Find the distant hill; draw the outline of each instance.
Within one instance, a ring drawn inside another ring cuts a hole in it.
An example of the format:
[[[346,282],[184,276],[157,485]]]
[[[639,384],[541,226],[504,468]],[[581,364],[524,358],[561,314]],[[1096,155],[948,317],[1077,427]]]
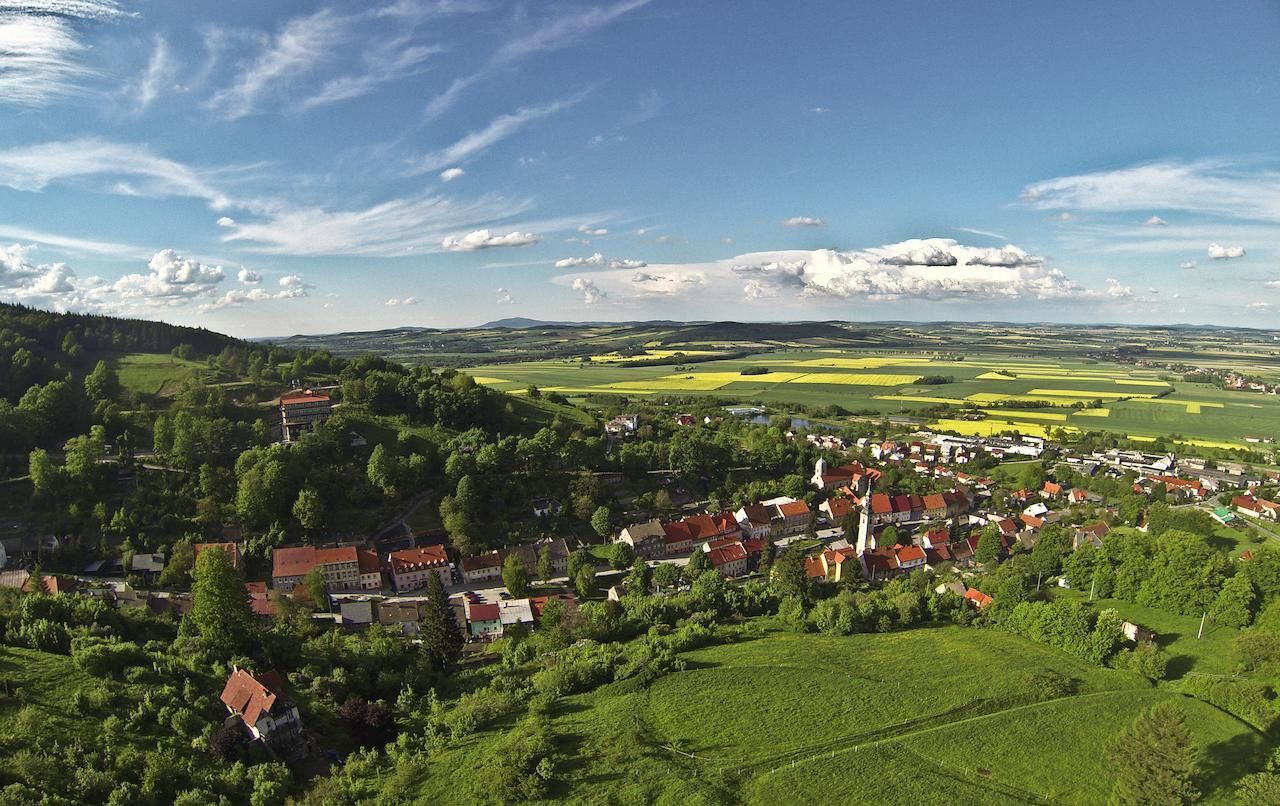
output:
[[[522,317],[513,317],[490,321],[480,325],[477,329],[505,328],[512,329],[526,329],[546,327],[626,327],[645,326],[668,327],[681,327],[693,324],[701,324],[697,322],[681,322],[669,320],[637,321],[616,322],[604,321],[555,321],[539,320]]]

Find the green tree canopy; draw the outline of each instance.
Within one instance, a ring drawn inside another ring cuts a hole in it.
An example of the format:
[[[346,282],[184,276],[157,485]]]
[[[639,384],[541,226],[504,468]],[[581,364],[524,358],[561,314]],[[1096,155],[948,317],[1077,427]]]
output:
[[[220,658],[225,659],[244,652],[249,646],[255,631],[249,604],[249,597],[243,583],[233,568],[230,556],[225,551],[210,550],[201,552],[195,563],[191,611],[183,621],[183,625],[197,634],[205,645]]]
[[[527,571],[523,563],[517,555],[512,553],[505,558],[501,571],[503,582],[511,596],[521,598],[528,596],[529,590],[529,580]]]
[[[1137,717],[1132,725],[1113,739],[1108,747],[1114,784],[1109,802],[1115,806],[1148,806],[1152,804],[1190,804],[1200,797],[1195,782],[1197,767],[1196,753],[1182,711],[1167,700],[1157,704]]]
[[[420,630],[423,651],[427,654],[438,671],[448,673],[454,669],[461,654],[464,640],[446,593],[438,575],[429,573],[426,581],[424,615]]]

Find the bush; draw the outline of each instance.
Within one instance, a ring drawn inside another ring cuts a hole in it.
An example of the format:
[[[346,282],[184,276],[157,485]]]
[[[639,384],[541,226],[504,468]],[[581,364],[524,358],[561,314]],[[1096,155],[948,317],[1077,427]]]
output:
[[[1273,704],[1274,692],[1268,685],[1248,680],[1215,678],[1198,675],[1189,675],[1178,682],[1177,689],[1183,693],[1201,700],[1230,713],[1264,732],[1269,731],[1276,720],[1277,714]]]
[[[71,642],[71,656],[74,664],[88,674],[100,677],[109,675],[118,679],[126,668],[144,665],[147,661],[146,653],[134,643],[86,636],[78,637]]]
[[[1150,680],[1155,681],[1163,679],[1166,673],[1167,659],[1154,642],[1145,641],[1138,644],[1128,655],[1126,665],[1129,670],[1137,673]]]

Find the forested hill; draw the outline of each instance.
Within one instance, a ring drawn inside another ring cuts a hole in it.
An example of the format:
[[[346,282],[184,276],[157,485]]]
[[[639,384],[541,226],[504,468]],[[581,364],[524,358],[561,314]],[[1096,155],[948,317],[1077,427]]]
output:
[[[0,397],[13,401],[33,384],[64,378],[79,365],[101,357],[134,352],[151,353],[169,353],[177,349],[192,355],[214,355],[229,347],[241,348],[250,346],[246,342],[201,328],[183,327],[162,322],[73,313],[56,313],[0,302]]]

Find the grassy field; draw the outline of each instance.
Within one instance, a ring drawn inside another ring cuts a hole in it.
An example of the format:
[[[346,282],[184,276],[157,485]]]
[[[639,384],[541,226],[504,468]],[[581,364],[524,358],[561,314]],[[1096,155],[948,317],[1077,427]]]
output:
[[[1091,666],[1048,648],[999,632],[946,627],[842,638],[771,631],[764,638],[688,652],[689,669],[661,678],[645,691],[625,681],[562,701],[552,721],[564,759],[558,766],[554,798],[557,802],[626,804],[657,803],[1008,803],[1047,798],[1075,803],[1101,802],[1109,791],[1103,743],[1144,708],[1161,699],[1177,698],[1208,761],[1206,785],[1211,803],[1223,800],[1228,782],[1243,774],[1266,748],[1260,736],[1231,716],[1149,685],[1134,675]],[[496,737],[491,730],[435,756],[416,785],[423,803],[465,790],[466,762]],[[1065,699],[1040,702],[1029,691],[1029,677],[1048,673],[1072,682],[1073,694]]]
[[[212,373],[204,363],[181,359],[165,354],[133,353],[120,358],[116,366],[122,386],[130,391],[158,396],[171,396],[177,393],[186,381],[194,378],[207,379]]]
[[[888,414],[914,414],[943,405],[986,415],[980,422],[944,418],[938,426],[963,433],[984,435],[1014,430],[1039,437],[1058,427],[1071,431],[1105,430],[1147,440],[1174,435],[1201,447],[1246,447],[1244,437],[1280,434],[1280,399],[1185,382],[1161,372],[1086,359],[1059,357],[1029,358],[990,353],[967,354],[961,361],[905,353],[883,354],[845,350],[782,350],[679,367],[669,366],[619,367],[616,362],[583,362],[569,359],[475,366],[467,370],[483,383],[505,391],[520,391],[530,384],[573,397],[590,394],[711,396],[727,401],[757,401],[767,404],[837,405],[847,410]],[[921,384],[914,381],[935,376],[950,377],[950,384]],[[1041,404],[1028,408],[1000,408],[1006,402]],[[741,375],[749,367],[769,369],[766,374]],[[1101,408],[1073,409],[1072,404],[1095,404],[1102,400]]]

